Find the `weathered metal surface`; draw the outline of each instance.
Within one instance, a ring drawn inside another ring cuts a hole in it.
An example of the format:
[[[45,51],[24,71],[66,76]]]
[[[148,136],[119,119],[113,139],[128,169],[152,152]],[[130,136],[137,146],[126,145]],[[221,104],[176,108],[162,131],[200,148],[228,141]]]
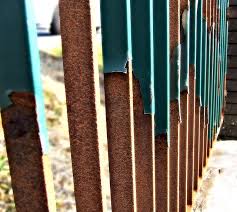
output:
[[[134,134],[135,152],[136,174],[136,185],[137,211],[151,211],[155,210],[155,190],[154,167],[155,163],[154,135],[155,135],[154,128],[154,114],[144,114],[144,110],[142,98],[141,94],[140,89],[139,81],[133,78],[133,97],[134,119]]]
[[[169,195],[169,209],[172,211],[179,211],[179,197],[178,193],[179,189],[179,149],[180,133],[179,112],[178,101],[171,101],[170,106],[170,136],[169,157]]]
[[[197,190],[198,188],[198,184],[199,172],[198,174],[199,168],[199,160],[200,142],[200,108],[199,101],[200,103],[199,97],[196,97],[195,106],[195,129],[194,136],[195,134],[194,141],[194,175],[193,180],[194,186],[194,190]]]
[[[75,189],[76,205],[78,211],[101,211],[105,210],[105,205],[102,199],[104,198],[101,180],[99,153],[99,143],[102,138],[99,124],[100,120],[99,113],[100,101],[99,74],[97,66],[97,62],[96,45],[95,41],[96,37],[96,28],[94,22],[95,18],[93,13],[94,9],[93,1],[87,0],[82,1],[70,0],[60,0],[60,7],[61,29],[62,38],[66,93],[69,128],[72,158],[73,172]]]
[[[188,119],[189,123],[188,132],[188,166],[187,185],[187,203],[188,205],[192,205],[192,194],[193,190],[194,170],[194,149],[195,123],[195,78],[194,67],[192,66],[190,66],[189,77],[189,110]]]
[[[169,187],[169,161],[168,163],[169,157],[169,149],[167,141],[167,135],[159,135],[161,136],[156,136],[155,141],[155,176],[156,182],[155,180],[156,196],[156,211],[159,212],[165,212],[169,211],[169,197],[168,193]]]
[[[180,82],[180,63],[181,59],[180,54],[181,56],[180,47],[180,0],[171,0],[169,9],[170,11],[169,25],[170,29],[170,63],[171,61],[170,70],[170,76],[172,83],[169,84],[171,85],[170,92],[171,92],[170,99],[170,135],[169,158],[169,195],[169,210],[175,212],[179,211],[179,197],[178,193],[179,189],[179,151],[180,129],[180,88],[179,90]]]
[[[204,148],[205,144],[204,139],[205,134],[204,129],[205,131],[204,126],[205,123],[204,119],[205,121],[204,109],[202,106],[200,113],[200,137],[199,154],[199,172],[198,170],[199,177],[202,177],[203,167],[204,161],[203,163],[204,159]]]
[[[188,173],[187,166],[188,162],[187,158],[188,154],[188,118],[189,110],[188,112],[189,101],[189,97],[188,93],[184,91],[184,92],[181,93],[180,100],[180,107],[182,108],[181,113],[180,135],[179,154],[179,212],[184,212],[186,211],[187,199],[187,171]]]
[[[13,93],[9,96],[13,104],[1,111],[2,121],[6,143],[7,152],[10,168],[11,179],[13,190],[15,203],[17,211],[22,212],[38,210],[39,211],[56,211],[54,199],[49,202],[49,196],[47,196],[46,183],[52,183],[52,179],[45,178],[44,168],[46,168],[43,162],[43,151],[41,145],[39,134],[39,128],[37,121],[35,98],[32,93],[17,93]]]
[[[133,189],[136,184],[135,173],[134,167],[135,167],[135,157],[134,129],[133,106],[133,100],[132,71],[128,69],[128,74],[118,73],[105,74],[105,97],[106,109],[107,131],[108,142],[110,175],[111,195],[112,211],[132,211],[137,209],[136,199],[136,190]]]

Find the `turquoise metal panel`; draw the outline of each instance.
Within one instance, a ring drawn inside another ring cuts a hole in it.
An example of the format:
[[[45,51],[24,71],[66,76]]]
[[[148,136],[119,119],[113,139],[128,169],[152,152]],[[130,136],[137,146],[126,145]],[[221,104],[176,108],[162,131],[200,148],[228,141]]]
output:
[[[153,9],[154,13],[153,15],[154,19],[154,76],[155,98],[155,109],[156,113],[155,117],[156,125],[156,134],[167,134],[169,138],[169,129],[170,97],[170,67],[169,32],[169,0],[160,0],[158,1],[154,1],[154,5]]]
[[[202,19],[202,50],[202,62],[201,66],[202,70],[201,81],[201,98],[202,106],[207,106],[206,99],[207,98],[206,95],[207,92],[205,91],[208,89],[207,72],[208,71],[207,64],[208,55],[207,50],[207,38],[208,34],[207,29],[207,21],[204,19]]]
[[[129,0],[118,1],[101,0],[102,26],[102,37],[103,51],[104,73],[121,72],[125,72],[127,71],[125,67],[128,60],[132,59],[133,65],[133,72],[135,76],[139,81],[144,105],[144,113],[154,113],[154,107],[152,107],[152,99],[154,102],[153,85],[154,72],[153,39],[153,10],[151,10],[153,1]]]
[[[103,64],[105,73],[118,72],[125,72],[127,71],[125,67],[128,60],[131,59],[131,49],[128,49],[130,45],[128,39],[128,28],[129,26],[127,22],[127,0],[113,0],[115,1],[107,0],[101,0],[101,9],[102,17],[101,15],[102,29],[102,33],[103,55]]]
[[[133,68],[135,76],[140,82],[141,89],[144,105],[145,113],[154,113],[154,107],[152,110],[152,102],[154,102],[154,91],[153,87],[154,79],[154,61],[153,38],[153,0],[146,1],[138,0],[131,0],[131,20],[132,38]]]
[[[0,26],[2,26],[0,37],[0,77],[0,106],[2,110],[12,104],[7,96],[12,92],[30,92],[34,93],[36,101],[36,109],[42,147],[44,153],[47,153],[49,145],[46,127],[44,105],[42,87],[40,76],[40,67],[39,54],[37,44],[37,38],[36,25],[30,0],[10,0],[1,2],[0,13]]]
[[[179,103],[180,101],[180,72],[181,54],[181,45],[178,45],[174,50],[173,54],[171,58],[170,71],[170,81],[172,82],[170,85],[170,99],[173,100],[178,100]]]
[[[189,63],[195,66],[195,70],[196,68],[196,52],[197,43],[196,45],[197,37],[197,16],[198,0],[191,0],[190,3],[190,56],[189,60],[190,59]],[[196,76],[196,70],[195,72],[195,78]]]
[[[181,24],[184,24],[183,28],[184,30],[184,40],[181,44],[181,58],[180,77],[180,91],[188,91],[189,81],[189,60],[190,38],[189,40],[190,32],[190,8],[189,8],[184,12],[183,16],[185,17],[185,22]]]
[[[202,88],[202,67],[202,57],[203,49],[202,51],[203,36],[203,32],[202,34],[203,29],[202,24],[203,26],[203,1],[201,0],[198,1],[197,16],[197,46],[196,51],[197,49],[196,58],[196,96],[200,97],[200,100],[199,105],[202,106],[201,92]]]

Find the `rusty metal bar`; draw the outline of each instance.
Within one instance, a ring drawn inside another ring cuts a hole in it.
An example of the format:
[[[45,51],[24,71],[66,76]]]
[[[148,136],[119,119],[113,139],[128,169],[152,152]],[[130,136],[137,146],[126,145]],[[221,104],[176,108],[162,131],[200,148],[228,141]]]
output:
[[[66,93],[69,128],[72,158],[76,205],[78,211],[106,211],[101,180],[99,151],[99,144],[102,138],[99,122],[100,101],[99,74],[97,66],[96,42],[96,32],[93,1],[88,0],[84,1],[68,0],[60,0],[60,7],[61,29],[62,38]]]
[[[154,114],[144,114],[144,110],[141,93],[140,92],[140,88],[138,80],[134,79],[133,82],[133,95],[134,117],[134,129],[135,151],[136,173],[136,181],[137,203],[137,211],[151,211],[155,210],[155,194],[154,181],[155,183],[154,174],[154,161],[155,157],[154,152]]]
[[[188,127],[189,119],[188,121],[189,114],[188,109],[189,111],[189,90],[188,86],[189,63],[189,24],[190,14],[189,1],[185,0],[180,0],[181,33],[180,31],[181,36],[180,41],[181,39],[181,75],[180,100],[180,104],[181,112],[180,110],[181,117],[180,130],[179,153],[179,212],[185,212],[187,203],[187,175],[188,169],[187,171],[188,159]]]
[[[111,189],[111,195],[112,211],[131,211],[136,210],[136,192],[134,191],[135,175],[133,168],[135,164],[134,157],[134,131],[133,110],[131,110],[133,106],[132,85],[132,72],[130,68],[127,74],[119,73],[105,74],[105,91],[106,111],[108,144],[109,156],[110,179]]]
[[[156,190],[156,211],[159,212],[165,212],[169,211],[169,197],[168,193],[169,181],[169,162],[168,164],[169,158],[169,151],[167,143],[167,136],[163,135],[159,135],[161,136],[156,136],[155,143],[155,172],[156,182],[155,186]]]
[[[34,95],[30,93],[18,93],[12,93],[10,97],[12,102],[12,105],[2,110],[2,121],[6,143],[8,159],[10,168],[11,180],[14,194],[14,198],[17,211],[21,212],[37,210],[40,211],[56,211],[56,206],[53,197],[52,198],[48,195],[54,195],[54,190],[47,190],[47,184],[53,183],[50,173],[45,173],[46,166],[51,164],[46,164],[44,160],[47,156],[44,157],[39,135],[39,127],[37,123],[36,104]],[[47,194],[47,192],[52,192],[51,194]],[[45,176],[49,174],[49,178]]]
[[[193,1],[190,1],[190,58],[189,65],[190,63],[189,76],[189,114],[188,121],[189,119],[188,138],[188,169],[187,190],[187,203],[188,205],[192,205],[193,190],[194,174],[194,150],[195,128],[195,121],[196,89],[196,76],[195,72],[196,58],[196,15],[197,9],[196,7],[197,5],[195,0],[191,0]]]
[[[180,76],[180,68],[179,64],[181,60],[180,29],[180,0],[170,0],[169,10],[170,10],[170,54],[170,63],[171,61],[170,70],[170,77],[172,82],[170,90],[171,92],[170,101],[170,136],[169,157],[169,210],[175,212],[179,211],[179,151],[180,129]]]

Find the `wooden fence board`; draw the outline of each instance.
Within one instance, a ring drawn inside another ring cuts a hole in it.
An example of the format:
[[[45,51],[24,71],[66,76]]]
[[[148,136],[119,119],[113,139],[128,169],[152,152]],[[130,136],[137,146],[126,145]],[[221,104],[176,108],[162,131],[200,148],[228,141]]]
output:
[[[229,56],[228,59],[228,68],[237,68],[237,56]]]
[[[237,114],[237,104],[233,104],[229,103],[230,104],[226,104],[225,111],[225,115],[233,115]]]
[[[237,45],[235,44],[229,44],[228,49],[228,55],[231,56],[237,56]]]
[[[237,80],[237,68],[228,68],[227,75],[227,81],[232,80]]]
[[[236,32],[237,30],[237,20],[235,19],[230,19],[229,22],[229,32],[234,32],[232,31]]]
[[[230,0],[229,2],[230,6],[237,6],[237,0]]]
[[[229,32],[229,42],[228,40],[229,44],[237,44],[237,32]]]
[[[228,103],[237,104],[237,92],[228,92],[226,100],[227,105]]]
[[[237,10],[235,6],[231,6],[233,7],[229,7],[228,12],[229,18],[234,19],[232,18],[237,18]]]
[[[228,92],[237,92],[237,80],[228,80],[227,87]]]

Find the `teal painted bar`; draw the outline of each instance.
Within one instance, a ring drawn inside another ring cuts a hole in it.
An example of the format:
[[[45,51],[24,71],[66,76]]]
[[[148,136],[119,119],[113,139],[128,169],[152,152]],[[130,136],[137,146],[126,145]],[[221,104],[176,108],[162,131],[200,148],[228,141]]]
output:
[[[211,46],[212,42],[211,43],[212,36],[212,32],[208,32],[207,30],[206,41],[207,39],[207,53],[206,70],[207,68],[206,74],[207,88],[205,92],[206,100],[205,105],[208,109],[208,123],[211,121],[209,120],[210,114],[210,95],[211,89],[210,91],[211,87],[211,71],[210,67],[211,69],[210,63],[211,65],[211,50],[212,44]]]
[[[208,34],[207,29],[207,22],[203,17],[202,22],[203,22],[202,27],[203,31],[202,29],[202,62],[201,66],[202,70],[201,81],[201,97],[202,105],[203,107],[207,106],[206,101],[206,90],[208,89],[207,72],[208,71],[207,66],[207,59],[208,55],[207,50],[207,38]]]
[[[174,50],[173,54],[171,58],[170,65],[170,81],[172,82],[170,85],[170,100],[177,100],[179,105],[180,103],[180,72],[181,64],[180,66],[181,60],[181,44],[174,49]]]
[[[217,43],[216,61],[215,78],[214,76],[215,81],[214,94],[214,111],[213,109],[214,113],[213,115],[214,119],[214,124],[213,129],[217,130],[217,108],[218,92],[217,94],[218,88],[218,77],[219,69],[220,53],[220,44],[219,40],[220,28],[219,28],[216,35]],[[219,12],[220,10],[220,1],[217,1],[218,6]],[[219,19],[220,17],[220,11],[219,13]],[[218,26],[220,27],[219,24],[218,22]]]
[[[168,134],[168,142],[169,140],[169,122],[170,116],[169,118],[170,108],[170,67],[169,32],[169,0],[160,0],[158,1],[154,1],[153,11],[154,11],[153,15],[154,19],[154,76],[155,98],[155,110],[156,134]]]
[[[213,108],[213,93],[214,79],[213,81],[214,76],[213,71],[214,73],[214,64],[215,50],[214,45],[215,47],[215,31],[213,27],[211,34],[212,34],[211,37],[210,55],[210,64],[209,62],[210,70],[210,82],[209,99],[209,134],[209,140],[212,140],[212,130],[213,118],[212,120],[213,114],[212,115]]]
[[[187,91],[189,92],[188,88],[189,84],[189,58],[190,52],[189,54],[190,48],[190,12],[190,8],[187,8],[183,15],[184,15],[185,19],[186,19],[185,22],[183,22],[181,23],[185,25],[182,27],[184,31],[184,40],[181,44],[181,59],[180,76],[180,91]]]
[[[112,1],[108,0],[101,0],[101,11],[102,33],[103,55],[103,59],[104,73],[119,72],[125,72],[127,71],[125,67],[128,60],[131,59],[131,49],[129,49],[128,33],[127,31],[128,27],[127,22],[127,0],[116,0]]]
[[[196,43],[197,39],[197,14],[198,0],[191,0],[190,3],[190,56],[189,60],[190,59],[189,63],[195,67],[195,79],[196,77],[196,55],[197,49],[196,51],[197,45]]]
[[[153,85],[154,81],[154,60],[153,37],[153,0],[147,1],[135,0],[131,0],[131,20],[132,26],[131,24],[132,34],[132,48],[133,68],[135,76],[140,82],[141,89],[143,100],[145,113],[154,113],[154,107],[152,110],[152,98],[154,98],[154,89],[150,89],[155,85]]]
[[[42,86],[40,72],[40,65],[39,54],[37,44],[37,36],[36,25],[30,0],[9,0],[1,2],[0,13],[0,23],[1,27],[0,40],[0,58],[3,58],[0,62],[0,106],[2,110],[11,105],[11,102],[7,96],[13,91],[18,92],[31,92],[35,95],[36,103],[36,109],[39,128],[41,143],[44,154],[47,153],[49,148],[48,136],[46,126],[44,106]]]
[[[135,78],[139,80],[143,102],[144,108],[144,113],[149,114],[154,112],[154,106],[152,106],[152,99],[154,102],[154,91],[153,87],[154,69],[153,37],[153,18],[152,16],[153,12],[152,8],[153,0],[148,1],[128,0],[118,1],[101,0],[102,28],[103,59],[104,67],[104,73],[121,72],[125,73],[127,71],[125,67],[128,60],[132,59],[133,71]]]
[[[200,102],[199,103],[200,106],[202,106],[201,92],[202,88],[202,67],[202,56],[203,50],[202,52],[203,32],[202,34],[203,29],[202,24],[203,26],[203,1],[201,0],[198,1],[197,18],[197,46],[196,51],[197,49],[196,58],[196,96],[199,97]]]

